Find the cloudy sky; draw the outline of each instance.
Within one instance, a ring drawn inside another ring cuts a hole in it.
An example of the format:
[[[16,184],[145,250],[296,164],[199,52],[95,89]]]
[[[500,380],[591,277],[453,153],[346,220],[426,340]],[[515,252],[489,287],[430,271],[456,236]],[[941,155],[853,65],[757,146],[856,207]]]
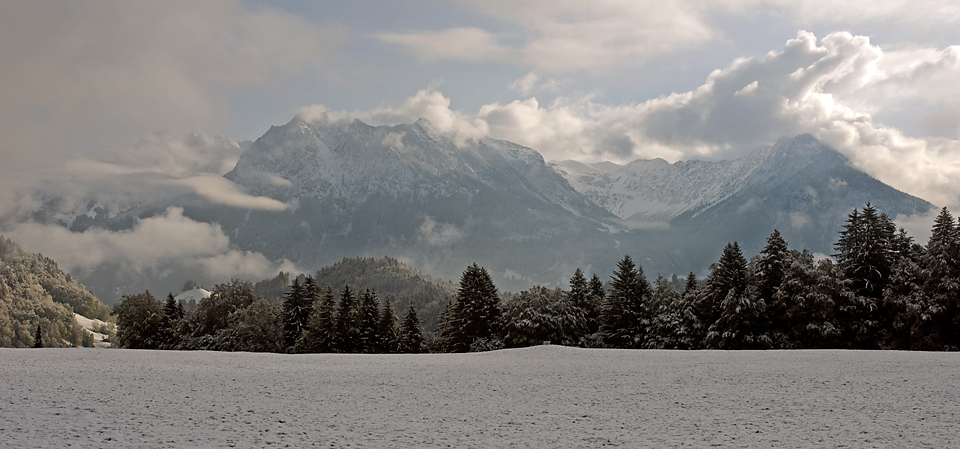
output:
[[[811,133],[844,152],[858,167],[899,189],[960,211],[960,5],[951,1],[808,1],[752,0],[630,1],[500,0],[472,1],[254,2],[218,0],[199,2],[52,2],[4,1],[0,9],[0,214],[17,214],[38,207],[38,189],[49,195],[131,186],[118,178],[195,192],[218,202],[268,209],[285,207],[267,198],[251,198],[219,178],[238,157],[237,140],[252,140],[299,113],[333,112],[378,124],[394,124],[426,117],[442,129],[469,137],[488,135],[532,146],[549,159],[626,162],[640,157],[674,160],[735,158],[784,136]],[[186,218],[173,209],[164,218],[181,225]],[[32,234],[7,230],[27,240]]]

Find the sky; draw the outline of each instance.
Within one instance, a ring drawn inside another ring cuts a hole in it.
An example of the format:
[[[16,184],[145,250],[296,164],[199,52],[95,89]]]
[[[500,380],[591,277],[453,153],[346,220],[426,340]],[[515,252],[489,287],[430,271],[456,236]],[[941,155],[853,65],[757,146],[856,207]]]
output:
[[[894,187],[956,211],[960,204],[960,4],[949,1],[804,1],[754,0],[628,1],[500,0],[447,2],[430,0],[345,2],[236,0],[140,2],[112,1],[42,2],[11,0],[0,5],[0,216],[26,217],[47,197],[59,195],[81,200],[93,193],[133,197],[192,191],[214,201],[269,210],[286,207],[268,198],[251,197],[221,177],[237,159],[243,143],[300,114],[354,117],[375,125],[410,123],[423,116],[439,128],[466,138],[490,136],[531,146],[550,160],[598,161],[732,159],[786,137],[809,132],[842,152],[859,168]],[[52,247],[54,229],[5,229],[38,248]],[[197,227],[175,209],[156,219]],[[229,253],[220,238],[205,252],[212,258]],[[241,265],[256,255],[233,254]]]

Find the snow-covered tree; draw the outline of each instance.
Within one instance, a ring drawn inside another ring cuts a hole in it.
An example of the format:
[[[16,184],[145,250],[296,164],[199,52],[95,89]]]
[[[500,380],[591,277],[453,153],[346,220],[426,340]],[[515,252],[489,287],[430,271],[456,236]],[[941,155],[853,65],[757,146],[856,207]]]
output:
[[[180,321],[184,316],[183,308],[171,293],[169,293],[163,305],[163,315],[161,318],[159,326],[159,336],[160,340],[159,349],[174,349],[180,344],[180,337],[178,330]]]
[[[425,342],[425,335],[415,308],[412,303],[402,323],[398,339],[397,352],[402,353],[422,353],[426,351]]]
[[[357,348],[357,352],[368,353],[375,353],[380,352],[380,336],[379,332],[380,312],[380,308],[379,299],[376,293],[366,288],[360,295],[359,308],[359,327]]]
[[[647,330],[651,323],[651,313],[649,309],[649,303],[651,288],[643,273],[642,268],[634,264],[629,255],[625,255],[623,259],[618,263],[618,268],[612,277],[611,290],[603,307],[601,329],[604,341],[609,347],[624,348],[642,348],[646,336]]]
[[[312,352],[327,353],[334,352],[336,348],[336,335],[337,323],[335,314],[336,304],[336,300],[333,291],[328,288],[315,300],[311,315],[307,325],[307,330],[303,342],[303,352]]]
[[[919,320],[922,324],[922,332],[931,336],[936,342],[931,341],[929,345],[924,345],[924,349],[933,349],[932,346],[941,345],[946,348],[955,349],[960,345],[960,334],[957,329],[960,328],[960,272],[960,231],[949,211],[944,207],[936,218],[926,248],[926,252],[922,260],[924,279],[923,291],[928,298],[927,306],[917,311]]]
[[[719,349],[764,349],[772,347],[772,342],[765,330],[767,320],[765,302],[747,282],[747,265],[738,244],[735,242],[726,246],[716,269],[711,275],[712,281],[708,280],[708,286],[714,298],[724,295],[720,305],[717,320],[709,327],[705,342],[707,347]]]
[[[398,340],[397,318],[389,300],[385,300],[379,316],[378,332],[379,342],[377,349],[379,353],[393,353],[397,352]]]
[[[116,336],[119,347],[133,349],[158,349],[160,342],[159,325],[163,313],[161,305],[148,290],[143,293],[123,295],[120,304],[114,308],[112,314],[117,316],[117,327]]]
[[[358,302],[352,289],[346,284],[340,294],[339,303],[336,315],[336,351],[344,353],[350,353],[355,352],[360,348],[359,343],[360,321]]]
[[[488,341],[496,338],[499,331],[502,312],[498,292],[487,270],[474,263],[465,270],[461,278],[456,300],[452,307],[450,323],[451,328],[446,345],[453,352],[466,352],[470,350],[476,340],[482,339]],[[495,347],[497,342],[491,342],[480,346],[487,347]]]

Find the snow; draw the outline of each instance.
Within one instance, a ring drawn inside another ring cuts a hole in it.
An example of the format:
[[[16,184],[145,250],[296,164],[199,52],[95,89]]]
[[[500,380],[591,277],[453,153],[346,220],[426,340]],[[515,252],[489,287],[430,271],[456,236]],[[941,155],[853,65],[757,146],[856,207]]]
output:
[[[0,432],[5,447],[259,447],[271,446],[386,447],[663,447],[667,446],[786,447],[953,447],[960,430],[960,353],[839,351],[771,351],[761,352],[596,350],[543,346],[474,354],[378,355],[299,355],[87,349],[0,349]]]
[[[211,294],[211,292],[207,290],[200,287],[198,287],[185,291],[174,297],[176,301],[186,303],[192,300],[196,301],[198,303],[203,299],[209,297]]]
[[[94,339],[94,346],[107,348],[112,346],[110,342],[104,342],[104,340],[108,338],[108,335],[98,332],[94,329],[102,329],[102,326],[113,326],[106,322],[98,319],[91,319],[77,313],[73,313],[77,322],[84,330],[93,335]]]

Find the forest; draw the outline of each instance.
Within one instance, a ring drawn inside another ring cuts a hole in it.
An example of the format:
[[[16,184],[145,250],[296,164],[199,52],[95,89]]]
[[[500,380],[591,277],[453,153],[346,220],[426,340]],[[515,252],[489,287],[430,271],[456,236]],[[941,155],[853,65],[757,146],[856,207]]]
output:
[[[185,311],[172,295],[160,302],[148,292],[125,296],[115,310],[119,346],[129,348],[236,351],[374,353],[466,352],[551,344],[600,348],[710,349],[783,349],[824,348],[953,351],[960,347],[958,295],[960,285],[960,226],[945,207],[937,216],[927,245],[917,244],[887,216],[868,204],[849,213],[837,240],[833,257],[816,260],[810,251],[791,249],[775,229],[761,252],[747,261],[736,242],[728,243],[704,280],[690,273],[681,288],[660,275],[651,285],[641,268],[626,254],[606,284],[595,274],[589,279],[577,268],[566,290],[536,286],[516,294],[501,294],[485,269],[473,263],[463,272],[454,299],[438,298],[444,303],[435,331],[425,333],[412,303],[398,320],[390,301],[381,301],[376,291],[345,286],[337,291],[318,285],[312,276],[295,278],[280,301],[268,301],[255,294],[251,283],[237,280],[215,286],[211,296],[200,301],[196,310]]]

